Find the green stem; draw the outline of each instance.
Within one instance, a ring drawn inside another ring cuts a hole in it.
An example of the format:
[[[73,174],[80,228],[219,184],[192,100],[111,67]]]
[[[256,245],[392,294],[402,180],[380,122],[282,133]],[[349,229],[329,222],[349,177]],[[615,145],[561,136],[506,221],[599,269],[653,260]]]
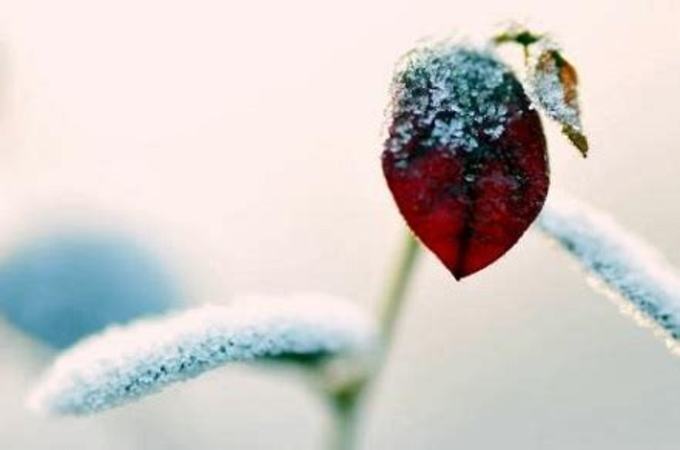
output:
[[[379,316],[381,331],[385,346],[388,347],[393,333],[394,327],[404,301],[406,291],[414,265],[418,251],[419,243],[409,231],[407,231],[399,258],[396,264],[380,306]]]
[[[359,411],[357,404],[360,400],[360,396],[355,394],[343,395],[338,394],[332,399],[333,425],[331,439],[328,446],[329,450],[353,450],[355,446],[355,437],[357,417]]]
[[[370,384],[375,381],[382,368],[387,353],[390,349],[395,326],[404,302],[408,284],[412,274],[419,248],[419,243],[408,230],[401,251],[387,285],[386,290],[379,306],[378,314],[382,345],[374,363],[370,367],[365,376],[349,384],[342,386],[331,394],[331,400],[334,422],[334,433],[328,450],[354,450],[355,438],[357,420],[363,400],[364,394]]]

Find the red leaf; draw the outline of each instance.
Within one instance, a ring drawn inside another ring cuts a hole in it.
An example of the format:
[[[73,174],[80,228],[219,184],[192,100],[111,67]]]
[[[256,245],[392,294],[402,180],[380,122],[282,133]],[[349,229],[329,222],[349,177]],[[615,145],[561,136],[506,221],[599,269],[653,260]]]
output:
[[[545,140],[539,118],[512,72],[491,54],[447,44],[442,44],[412,52],[394,78],[390,125],[382,160],[385,177],[399,209],[411,228],[424,244],[433,251],[458,280],[486,267],[510,249],[533,221],[541,209],[548,191],[549,173]]]

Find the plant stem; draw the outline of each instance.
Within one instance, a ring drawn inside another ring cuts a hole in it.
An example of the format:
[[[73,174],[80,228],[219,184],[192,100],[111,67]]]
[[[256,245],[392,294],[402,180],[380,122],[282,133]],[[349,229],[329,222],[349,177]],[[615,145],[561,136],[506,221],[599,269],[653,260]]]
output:
[[[357,420],[363,400],[364,394],[370,384],[374,382],[381,370],[386,356],[390,348],[395,326],[404,302],[409,280],[412,274],[419,248],[419,244],[412,234],[407,230],[402,248],[390,277],[384,294],[379,305],[378,317],[382,342],[379,352],[364,377],[343,386],[331,394],[331,400],[334,423],[334,433],[328,450],[354,450]]]
[[[329,443],[329,450],[350,450],[354,449],[355,443],[356,419],[359,411],[357,405],[360,400],[360,396],[353,393],[349,395],[335,395],[332,400],[333,424],[331,439]]]
[[[393,332],[395,324],[401,310],[405,296],[406,290],[414,265],[418,251],[419,243],[409,231],[407,231],[401,252],[398,259],[381,303],[379,313],[380,324],[384,347],[383,351],[388,350],[389,345]]]

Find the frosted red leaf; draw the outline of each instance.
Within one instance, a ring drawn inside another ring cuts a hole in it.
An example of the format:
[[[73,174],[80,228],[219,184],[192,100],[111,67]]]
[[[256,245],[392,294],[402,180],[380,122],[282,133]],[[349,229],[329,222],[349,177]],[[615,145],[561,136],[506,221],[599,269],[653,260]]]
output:
[[[394,76],[389,131],[382,157],[384,175],[400,211],[408,224],[424,245],[434,252],[457,280],[487,267],[507,252],[519,239],[541,210],[548,190],[549,172],[545,140],[540,120],[514,74],[491,53],[448,43],[443,43],[415,50],[407,55]]]

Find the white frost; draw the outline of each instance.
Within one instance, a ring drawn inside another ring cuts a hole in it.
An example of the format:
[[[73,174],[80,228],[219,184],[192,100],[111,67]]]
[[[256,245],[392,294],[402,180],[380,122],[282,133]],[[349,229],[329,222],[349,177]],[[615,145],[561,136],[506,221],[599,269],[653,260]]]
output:
[[[602,290],[619,305],[624,313],[633,317],[639,324],[652,328],[656,334],[664,339],[673,353],[680,354],[680,278],[676,270],[656,251],[648,244],[623,228],[608,216],[581,202],[563,195],[552,195],[538,221],[539,228],[575,257],[591,275],[590,280],[594,286]]]
[[[560,70],[554,57],[550,56],[552,51],[559,51],[552,42],[542,44],[531,58],[527,80],[530,95],[536,104],[541,106],[547,115],[561,124],[569,126],[578,132],[582,132],[582,127],[578,105],[575,99],[568,101],[568,95],[560,75]]]
[[[389,150],[399,156],[415,138],[421,139],[420,145],[426,148],[447,147],[451,152],[458,148],[470,153],[479,147],[480,139],[497,140],[503,134],[506,124],[512,115],[506,105],[516,103],[520,87],[509,68],[501,62],[490,49],[480,50],[448,41],[427,43],[413,50],[403,57],[398,66],[392,81],[392,100],[389,111],[393,123],[386,145]]]
[[[376,334],[373,322],[360,309],[349,302],[325,295],[305,294],[284,299],[247,297],[227,306],[203,306],[172,316],[140,321],[124,327],[116,327],[87,339],[61,355],[29,397],[29,405],[33,410],[46,413],[80,415],[110,408],[158,391],[170,384],[192,378],[228,362],[283,358],[315,359],[342,353],[364,352],[372,348]]]

